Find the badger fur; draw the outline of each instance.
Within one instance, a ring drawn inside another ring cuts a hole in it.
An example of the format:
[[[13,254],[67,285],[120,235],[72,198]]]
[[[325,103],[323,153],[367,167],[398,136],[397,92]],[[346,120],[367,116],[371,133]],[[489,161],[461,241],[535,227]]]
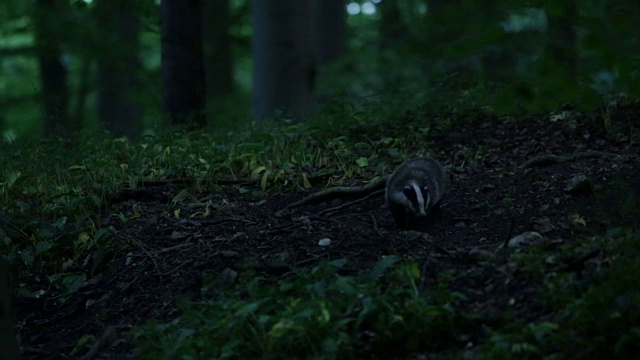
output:
[[[387,182],[385,195],[386,203],[397,225],[404,227],[414,227],[423,223],[430,211],[440,205],[449,188],[448,174],[437,160],[426,157],[419,157],[407,161],[394,170]]]

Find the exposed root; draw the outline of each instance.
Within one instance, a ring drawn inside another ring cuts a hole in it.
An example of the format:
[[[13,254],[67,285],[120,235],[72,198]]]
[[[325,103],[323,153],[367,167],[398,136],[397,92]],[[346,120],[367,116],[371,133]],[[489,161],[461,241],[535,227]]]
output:
[[[580,152],[570,156],[546,155],[539,156],[531,159],[527,161],[519,167],[524,169],[536,167],[540,167],[549,166],[554,164],[578,160],[582,159],[593,158],[597,158],[609,155],[617,155],[615,154],[598,151],[588,151],[584,152]]]
[[[372,181],[365,185],[353,187],[335,187],[326,189],[312,194],[296,202],[289,204],[283,209],[279,211],[279,213],[300,206],[328,201],[336,198],[355,197],[361,198],[384,188],[389,177],[388,175]]]

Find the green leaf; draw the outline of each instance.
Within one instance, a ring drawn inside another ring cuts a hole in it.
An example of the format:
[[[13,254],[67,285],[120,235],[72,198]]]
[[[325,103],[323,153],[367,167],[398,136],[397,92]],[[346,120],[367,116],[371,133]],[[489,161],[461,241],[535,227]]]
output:
[[[388,268],[399,260],[396,256],[386,256],[379,260],[375,265],[371,272],[369,273],[368,278],[372,281],[377,281],[384,273]]]
[[[388,148],[387,150],[387,154],[393,158],[398,158],[400,157],[400,153],[398,149],[396,148]]]
[[[172,205],[175,206],[179,203],[183,201],[189,194],[189,191],[186,189],[182,189],[172,200]]]
[[[357,159],[356,162],[361,168],[367,167],[369,163],[368,160],[369,159],[365,157],[361,157]]]
[[[52,243],[49,241],[41,241],[36,244],[35,254],[36,256],[48,250],[53,247],[53,243]]]
[[[34,256],[28,251],[20,251],[19,253],[21,258],[25,264],[29,266],[33,265]]]

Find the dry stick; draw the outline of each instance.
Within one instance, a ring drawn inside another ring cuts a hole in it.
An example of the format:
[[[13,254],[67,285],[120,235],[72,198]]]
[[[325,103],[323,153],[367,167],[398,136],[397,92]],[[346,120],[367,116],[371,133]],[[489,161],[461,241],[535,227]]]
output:
[[[162,279],[163,276],[167,276],[173,274],[173,273],[178,271],[178,270],[186,265],[190,265],[200,259],[190,259],[185,261],[184,261],[179,264],[173,268],[169,270],[162,273],[160,272],[156,273],[155,275],[160,277]]]
[[[53,353],[50,351],[34,347],[24,346],[22,346],[21,349],[23,353],[24,354],[31,353],[39,355],[51,356]]]
[[[443,255],[451,257],[452,256],[451,252],[444,248],[439,245],[437,245],[434,241],[429,238],[427,241],[431,246],[433,246],[435,250]],[[419,238],[423,236],[421,234],[421,236]]]
[[[304,205],[326,201],[335,197],[341,197],[345,195],[354,196],[362,196],[384,188],[385,185],[389,176],[387,175],[362,186],[352,187],[347,187],[345,186],[329,188],[312,194],[296,202],[289,204],[281,211],[290,209]]]
[[[373,214],[369,214],[373,224],[374,231],[378,231],[379,229],[378,230],[378,225],[374,215]]]
[[[225,217],[227,218],[222,218],[209,222],[207,222],[207,225],[219,225],[228,222],[242,222],[246,224],[246,223],[253,224],[253,222],[249,221],[249,220],[231,217]]]
[[[94,358],[102,348],[106,347],[111,338],[116,334],[116,330],[130,329],[132,327],[129,325],[112,325],[107,327],[103,333],[84,356],[80,357],[80,360],[90,360]]]
[[[131,238],[132,243],[135,243],[138,247],[140,249],[145,253],[152,262],[154,265],[157,274],[160,274],[160,269],[154,255],[146,248],[146,246],[139,241],[135,239]],[[160,281],[163,281],[162,277]]]
[[[191,243],[182,243],[184,244],[180,244],[173,246],[161,249],[153,252],[155,255],[159,255],[165,253],[180,249],[184,247],[190,247],[194,245]]]
[[[349,202],[344,203],[334,207],[325,209],[317,213],[320,215],[329,215],[342,209],[351,206],[361,203],[368,200],[370,198],[384,191],[384,189],[380,190],[378,190],[371,193],[362,198],[357,199]]]
[[[190,265],[199,261],[203,259],[208,259],[218,255],[221,254],[221,251],[217,251],[213,253],[206,256],[199,256],[198,258],[194,258],[184,261],[178,265],[171,269],[162,273],[154,274],[161,277],[170,275],[176,272],[180,269],[186,265]]]
[[[169,185],[178,185],[182,186],[192,184],[198,181],[209,181],[223,185],[244,185],[253,183],[257,182],[255,180],[243,179],[238,179],[216,178],[211,179],[199,178],[178,178],[176,179],[154,180],[140,180],[139,182],[140,186],[145,187],[155,187]]]
[[[570,156],[544,155],[533,158],[527,161],[519,167],[524,169],[528,168],[537,167],[542,167],[564,162],[572,161],[581,159],[594,158],[602,157],[608,155],[617,155],[617,154],[598,151],[588,151],[584,152],[580,152]]]

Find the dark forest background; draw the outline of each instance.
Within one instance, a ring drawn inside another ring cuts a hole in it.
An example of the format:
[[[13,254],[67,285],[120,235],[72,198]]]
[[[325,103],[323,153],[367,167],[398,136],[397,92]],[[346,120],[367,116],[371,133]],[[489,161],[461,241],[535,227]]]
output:
[[[390,95],[418,103],[428,103],[435,93],[473,89],[486,96],[477,100],[501,112],[546,110],[566,101],[593,107],[604,95],[637,93],[640,34],[638,27],[640,5],[634,1],[617,0],[557,1],[444,1],[440,0],[358,1],[327,0],[283,1],[209,0],[195,1],[132,1],[6,0],[0,6],[0,126],[6,141],[27,135],[71,135],[80,129],[105,129],[117,136],[135,137],[171,123],[220,126],[277,116],[309,117],[331,102],[361,104],[375,96]]]

